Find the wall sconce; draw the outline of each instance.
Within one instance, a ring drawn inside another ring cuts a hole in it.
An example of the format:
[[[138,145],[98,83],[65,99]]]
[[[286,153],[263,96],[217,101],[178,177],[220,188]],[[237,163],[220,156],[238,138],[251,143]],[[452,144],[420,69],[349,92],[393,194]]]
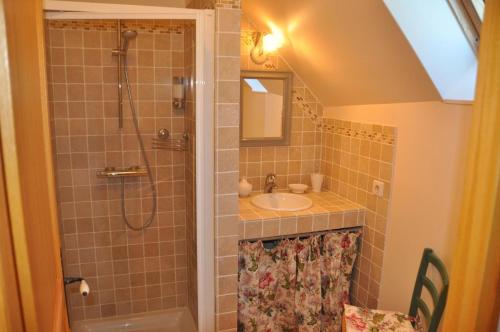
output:
[[[270,54],[280,48],[284,43],[284,38],[282,34],[275,31],[272,33],[268,33],[256,32],[254,35],[254,46],[250,52],[250,56],[252,60],[255,64],[261,64],[265,63],[268,59]]]
[[[172,98],[172,102],[174,109],[183,109],[185,104],[185,90],[184,83],[185,79],[182,77],[173,77]]]

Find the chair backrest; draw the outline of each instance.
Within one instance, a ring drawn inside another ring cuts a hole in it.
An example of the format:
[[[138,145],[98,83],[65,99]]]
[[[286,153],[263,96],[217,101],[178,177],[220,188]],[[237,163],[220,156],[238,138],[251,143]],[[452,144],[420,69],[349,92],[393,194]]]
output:
[[[426,321],[429,332],[436,332],[444,310],[448,293],[449,281],[447,270],[442,261],[434,254],[432,249],[426,248],[423,253],[415,284],[410,306],[409,315],[415,318],[418,314],[418,309],[422,313]],[[440,275],[442,282],[442,287],[440,293],[434,284],[426,275],[430,263],[436,268]],[[433,302],[433,308],[432,311],[422,298],[422,293],[423,287],[426,287],[430,294]]]

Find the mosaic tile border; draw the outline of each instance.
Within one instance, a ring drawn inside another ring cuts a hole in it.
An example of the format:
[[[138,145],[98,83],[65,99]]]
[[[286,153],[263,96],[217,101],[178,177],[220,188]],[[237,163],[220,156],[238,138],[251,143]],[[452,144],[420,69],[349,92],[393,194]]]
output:
[[[241,4],[240,0],[215,0],[215,7],[220,8],[230,8],[237,9],[241,8]]]
[[[305,101],[304,97],[298,95],[297,91],[293,89],[292,94],[292,95],[296,102],[299,106],[303,113],[307,116],[309,116],[310,119],[316,127],[316,128],[321,130],[323,127],[323,121],[322,117],[312,110],[311,106]]]
[[[206,9],[212,9],[216,8],[221,9],[239,9],[241,8],[241,4],[240,0],[194,0],[192,1],[191,1],[187,4],[187,8]]]
[[[357,138],[390,145],[394,145],[396,138],[396,128],[388,126],[366,124],[325,118],[320,125],[323,130],[336,134],[349,137]]]
[[[293,97],[303,112],[303,113],[307,115],[319,130],[349,137],[358,138],[390,145],[395,144],[395,132],[392,127],[381,126],[377,125],[369,125],[358,123],[351,123],[353,128],[346,127],[342,121],[332,119],[324,118],[314,112],[310,106],[305,101],[303,97],[297,95],[295,91],[293,91]]]
[[[169,20],[126,20],[122,20],[122,29],[133,29],[141,32],[158,33],[171,33],[180,34],[184,33],[185,26],[183,24],[173,23]],[[77,30],[81,29],[89,31],[116,31],[117,27],[117,20],[96,20],[92,21],[86,20],[46,20],[47,26],[51,29],[68,29]]]

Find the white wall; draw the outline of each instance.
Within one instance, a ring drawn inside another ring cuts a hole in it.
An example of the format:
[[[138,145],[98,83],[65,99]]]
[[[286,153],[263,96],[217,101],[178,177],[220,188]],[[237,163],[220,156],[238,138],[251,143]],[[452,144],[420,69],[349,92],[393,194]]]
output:
[[[390,310],[408,311],[412,292],[422,251],[426,247],[433,248],[444,261],[449,270],[452,256],[462,181],[462,175],[467,144],[467,134],[473,108],[469,105],[455,105],[438,102],[368,105],[325,108],[325,116],[345,120],[394,126],[398,128],[395,167],[384,258],[379,307]]]

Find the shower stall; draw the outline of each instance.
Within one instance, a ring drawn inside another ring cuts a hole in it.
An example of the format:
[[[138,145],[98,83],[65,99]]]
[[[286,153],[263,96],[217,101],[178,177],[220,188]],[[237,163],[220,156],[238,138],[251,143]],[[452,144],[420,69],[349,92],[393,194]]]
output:
[[[213,136],[212,131],[213,85],[213,12],[208,10],[102,4],[93,4],[90,12],[88,3],[46,1],[46,42],[49,100],[62,248],[61,253],[65,277],[73,277],[65,288],[70,325],[77,331],[100,331],[115,330],[126,327],[144,330],[159,328],[190,331],[213,329],[213,242]],[[77,284],[70,283],[83,278],[91,289],[87,296],[82,295]]]

